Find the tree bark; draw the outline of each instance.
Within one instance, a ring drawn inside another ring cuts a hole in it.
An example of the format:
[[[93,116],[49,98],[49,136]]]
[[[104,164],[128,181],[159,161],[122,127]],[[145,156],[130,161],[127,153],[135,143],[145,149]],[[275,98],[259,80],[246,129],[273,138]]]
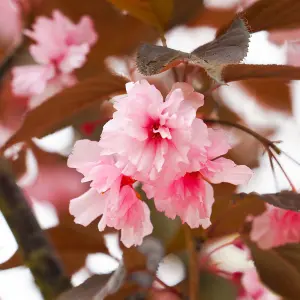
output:
[[[71,287],[70,281],[63,271],[62,265],[55,253],[53,248],[50,244],[44,232],[39,225],[25,197],[11,175],[0,167],[0,209],[4,216],[19,246],[19,250],[24,259],[24,263],[30,270],[43,296],[47,300],[55,299],[61,293]]]

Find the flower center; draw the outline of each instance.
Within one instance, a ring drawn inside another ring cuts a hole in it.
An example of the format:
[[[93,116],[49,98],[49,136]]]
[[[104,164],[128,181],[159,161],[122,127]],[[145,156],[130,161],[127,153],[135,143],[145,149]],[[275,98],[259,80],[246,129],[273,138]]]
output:
[[[154,123],[154,124],[151,131],[152,137],[152,138],[156,139],[161,138],[161,136],[158,130],[159,130],[159,126],[160,127],[158,123]]]
[[[158,121],[153,124],[151,129],[150,130],[150,137],[156,139],[170,139],[172,138],[171,135],[169,128],[166,126],[160,125],[159,121]]]
[[[137,181],[128,176],[123,176],[121,180],[121,187],[128,185],[131,186]]]

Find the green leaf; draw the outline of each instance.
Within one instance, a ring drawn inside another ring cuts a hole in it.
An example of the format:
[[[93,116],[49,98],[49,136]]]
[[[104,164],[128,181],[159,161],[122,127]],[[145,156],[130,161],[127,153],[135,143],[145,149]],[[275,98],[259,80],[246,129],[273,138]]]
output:
[[[206,272],[201,272],[200,281],[201,282],[200,287],[200,294],[202,299],[209,300],[220,300],[218,299],[227,300],[236,300],[237,298],[237,292],[236,288],[233,283],[228,280],[214,274]]]
[[[300,291],[300,244],[289,244],[268,250],[263,250],[256,246],[257,245],[248,239],[244,238],[245,242],[251,250],[251,254],[258,272],[263,283],[267,285],[271,290],[287,299],[299,299]]]

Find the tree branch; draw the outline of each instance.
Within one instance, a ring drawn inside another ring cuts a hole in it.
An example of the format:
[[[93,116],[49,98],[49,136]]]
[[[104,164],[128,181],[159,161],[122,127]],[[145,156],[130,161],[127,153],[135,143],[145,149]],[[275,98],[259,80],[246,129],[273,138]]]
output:
[[[271,150],[273,150],[277,155],[283,154],[291,160],[299,165],[300,165],[297,161],[277,147],[273,142],[262,136],[256,132],[242,125],[235,123],[229,122],[231,121],[212,119],[204,119],[202,120],[206,123],[215,124],[219,124],[227,126],[234,127],[249,134],[255,138],[264,145],[264,146],[270,157],[270,161],[272,161],[271,158],[273,158],[279,167],[286,178],[291,187],[291,189],[295,192],[297,191],[291,180],[287,174],[279,161],[276,156]],[[271,166],[272,168],[272,163]]]
[[[190,300],[199,300],[199,276],[198,259],[195,244],[193,237],[192,232],[190,228],[187,224],[184,224],[185,235],[187,248],[189,256],[189,294]]]
[[[0,208],[6,220],[14,235],[19,246],[19,250],[23,256],[25,265],[29,268],[41,292],[46,300],[54,299],[62,292],[71,287],[70,281],[63,272],[62,266],[56,255],[54,254],[54,250],[48,241],[43,231],[40,227],[29,205],[22,192],[15,182],[13,178],[9,173],[5,171],[2,164],[0,167]]]

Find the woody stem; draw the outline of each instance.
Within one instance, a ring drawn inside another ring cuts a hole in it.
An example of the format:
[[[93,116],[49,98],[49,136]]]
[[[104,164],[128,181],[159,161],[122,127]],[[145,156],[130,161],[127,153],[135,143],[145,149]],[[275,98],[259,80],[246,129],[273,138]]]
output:
[[[5,162],[0,161],[0,209],[13,233],[18,244],[20,253],[23,257],[25,265],[29,268],[45,300],[50,300],[54,299],[61,293],[71,287],[71,283],[63,271],[62,265],[55,254],[53,249],[39,225],[28,203],[21,190],[4,166]]]
[[[186,241],[187,248],[189,255],[189,292],[190,300],[199,300],[199,272],[197,260],[198,260],[197,255],[197,253],[192,232],[190,228],[187,224],[183,224],[184,228]]]

